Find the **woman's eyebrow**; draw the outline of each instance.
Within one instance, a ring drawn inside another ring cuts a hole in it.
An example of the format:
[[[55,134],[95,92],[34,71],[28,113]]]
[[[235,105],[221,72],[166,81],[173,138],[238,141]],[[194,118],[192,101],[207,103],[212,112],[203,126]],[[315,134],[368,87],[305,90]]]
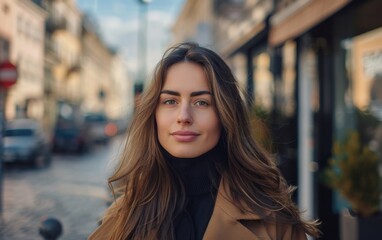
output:
[[[192,97],[197,96],[203,95],[205,94],[212,95],[210,91],[202,90],[203,91],[199,91],[191,92],[190,96]],[[162,94],[167,94],[171,95],[180,96],[180,93],[175,91],[169,90],[163,90],[159,93]]]
[[[159,93],[162,94],[167,94],[171,95],[180,96],[180,93],[175,91],[169,90],[163,90]]]
[[[190,95],[191,97],[203,95],[205,94],[212,95],[210,91],[195,91],[197,92],[192,92]]]

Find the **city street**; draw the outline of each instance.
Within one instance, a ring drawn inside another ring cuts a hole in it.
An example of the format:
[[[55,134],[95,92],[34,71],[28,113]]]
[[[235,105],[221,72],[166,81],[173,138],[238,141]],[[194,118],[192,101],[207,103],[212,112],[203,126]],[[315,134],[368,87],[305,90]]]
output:
[[[90,152],[82,155],[60,154],[54,154],[51,166],[43,169],[34,169],[29,167],[13,166],[6,166],[4,171],[3,188],[3,210],[0,222],[0,240],[39,240],[43,239],[38,232],[40,221],[45,217],[53,217],[59,219],[63,226],[63,233],[58,240],[76,240],[87,239],[88,235],[97,227],[97,221],[106,208],[106,202],[108,198],[108,189],[106,179],[111,167],[111,162],[116,159],[122,149],[121,142],[121,137],[117,137],[106,146],[102,145],[97,146]]]

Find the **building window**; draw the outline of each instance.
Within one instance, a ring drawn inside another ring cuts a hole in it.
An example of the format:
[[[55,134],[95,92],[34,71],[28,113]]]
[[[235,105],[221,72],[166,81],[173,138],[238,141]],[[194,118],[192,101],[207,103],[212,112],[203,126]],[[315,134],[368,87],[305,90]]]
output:
[[[2,61],[9,58],[9,41],[4,38],[3,39],[0,35],[0,61]]]
[[[2,11],[4,14],[8,14],[10,9],[8,5],[7,4],[3,4],[2,7]]]

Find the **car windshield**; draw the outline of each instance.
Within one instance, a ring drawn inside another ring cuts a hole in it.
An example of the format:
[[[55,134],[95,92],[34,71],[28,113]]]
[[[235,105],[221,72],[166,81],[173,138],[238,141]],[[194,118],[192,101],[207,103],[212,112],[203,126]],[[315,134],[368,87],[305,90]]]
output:
[[[11,137],[20,136],[33,136],[34,132],[32,129],[9,129],[5,131],[5,136]]]

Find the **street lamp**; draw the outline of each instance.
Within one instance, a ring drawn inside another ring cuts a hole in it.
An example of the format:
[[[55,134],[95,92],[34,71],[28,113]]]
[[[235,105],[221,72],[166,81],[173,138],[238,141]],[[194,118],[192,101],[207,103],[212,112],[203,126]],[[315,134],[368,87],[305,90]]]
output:
[[[147,68],[146,70],[147,64],[147,28],[148,22],[147,7],[151,0],[139,0],[140,6],[140,21],[139,44],[140,67],[140,77],[139,81],[145,82],[146,80],[146,76]]]
[[[150,0],[138,0],[140,4],[140,12],[139,17],[140,21],[140,26],[138,42],[139,67],[137,76],[138,76],[134,89],[135,101],[135,105],[138,103],[140,95],[143,90],[143,87],[146,80],[147,64],[147,24],[148,20],[147,11],[147,5],[152,1]]]

